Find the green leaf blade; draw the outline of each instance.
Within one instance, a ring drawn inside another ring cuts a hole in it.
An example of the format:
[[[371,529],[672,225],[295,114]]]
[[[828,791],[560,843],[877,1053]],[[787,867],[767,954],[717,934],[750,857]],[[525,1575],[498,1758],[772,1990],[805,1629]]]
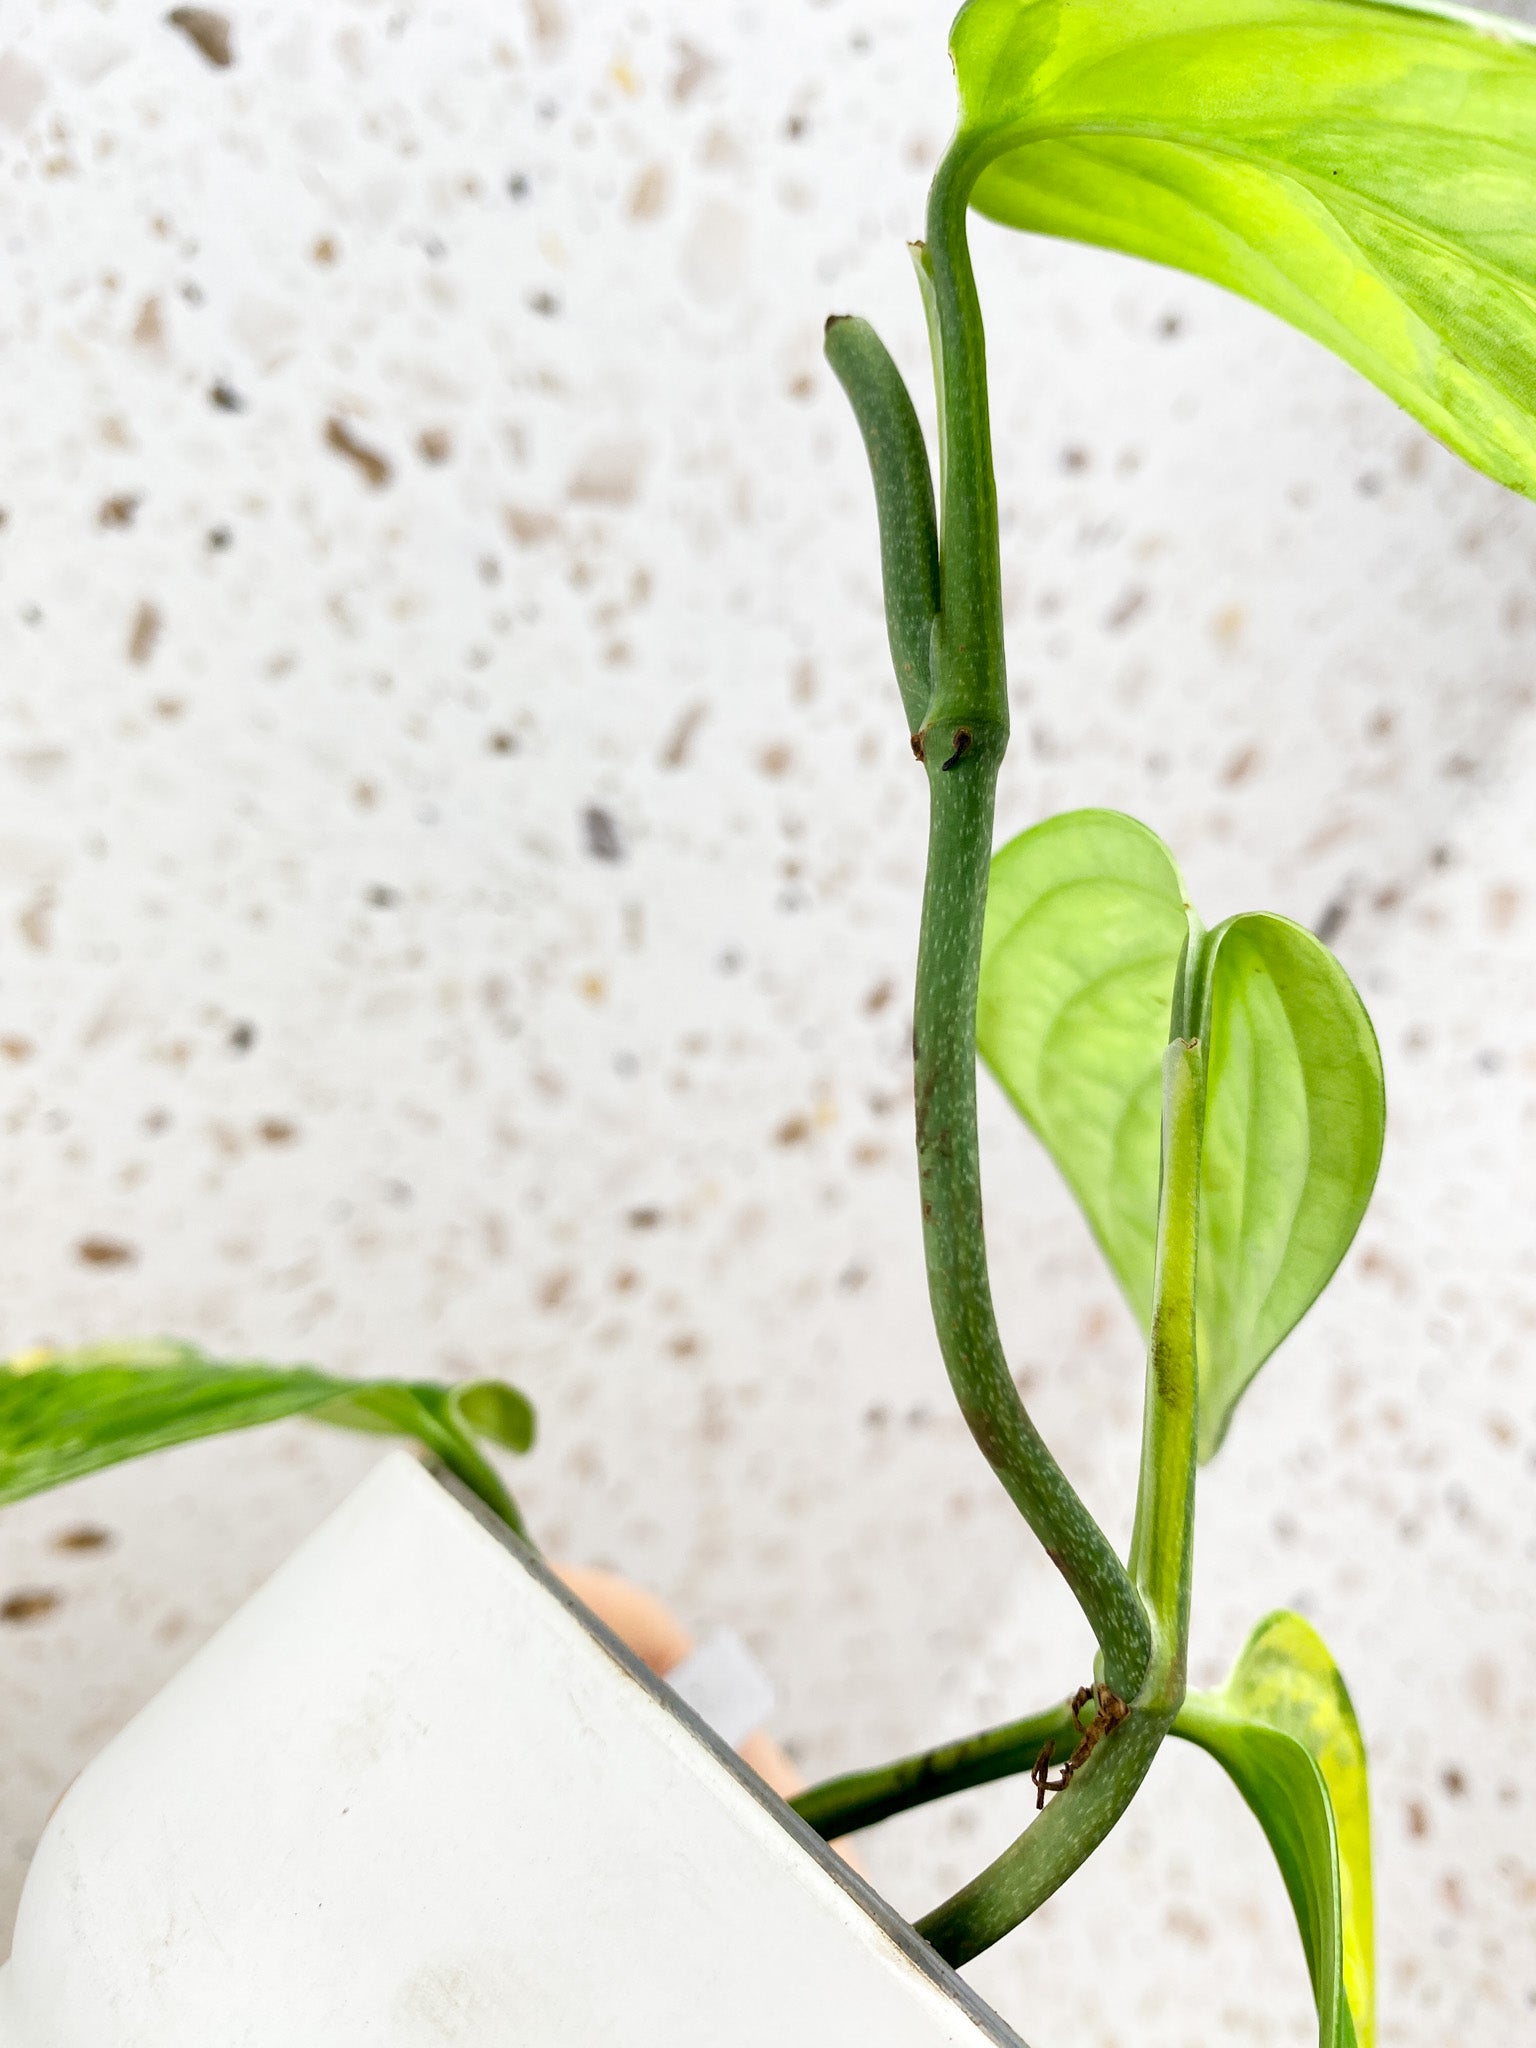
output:
[[[527,1454],[533,1447],[536,1435],[536,1416],[531,1402],[517,1389],[505,1382],[489,1380],[471,1383],[453,1388],[449,1395],[450,1404],[466,1432],[488,1438],[517,1455]]]
[[[1265,1831],[1288,1888],[1302,1938],[1318,2012],[1320,2048],[1374,2048],[1374,1940],[1367,1766],[1363,1741],[1348,1691],[1326,1646],[1304,1618],[1279,1611],[1257,1625],[1223,1689],[1190,1695],[1173,1731],[1209,1751],[1225,1768]]]
[[[1144,1330],[1151,1316],[1160,1159],[1160,1073],[1187,939],[1190,989],[1176,1000],[1193,1011],[1177,1027],[1201,1038],[1206,1066],[1197,1301],[1201,1460],[1218,1449],[1243,1390],[1327,1284],[1353,1239],[1373,1189],[1384,1140],[1385,1106],[1379,1050],[1363,1005],[1338,962],[1310,932],[1286,919],[1261,913],[1235,917],[1207,936],[1188,906],[1173,858],[1148,829],[1114,812],[1080,811],[1049,820],[1018,837],[995,856],[983,945],[977,1033],[979,1051],[1065,1176]]]
[[[340,1426],[413,1437],[441,1456],[498,1514],[520,1528],[517,1510],[496,1474],[474,1446],[479,1433],[515,1450],[532,1444],[533,1411],[521,1393],[496,1381],[449,1389],[427,1383],[339,1378],[312,1368],[217,1362],[187,1344],[154,1340],[101,1343],[71,1353],[35,1352],[0,1368],[0,1504],[10,1503],[125,1460],[207,1437],[306,1414]]]
[[[987,903],[977,1027],[978,1049],[1005,1091],[1045,1144],[1077,1197],[1137,1317],[1145,1327],[1151,1311],[1160,1154],[1161,1068],[1178,963],[1190,928],[1182,881],[1168,850],[1147,828],[1117,812],[1085,809],[1049,819],[1010,842],[994,859]]]
[[[1526,495],[1536,495],[1536,44],[1505,20],[1369,0],[1181,0],[1175,14],[1156,0],[970,0],[951,34],[963,115],[955,147],[975,165],[974,206],[1005,225],[1106,246],[1199,275],[1260,304],[1340,354],[1471,463]]]
[[[1207,1104],[1202,1169],[1199,1337],[1201,1376],[1200,1456],[1207,1461],[1220,1446],[1238,1399],[1262,1365],[1316,1300],[1353,1240],[1373,1189],[1385,1136],[1385,1101],[1379,1051],[1367,1014],[1344,970],[1315,936],[1285,918],[1247,913],[1212,931],[1205,949],[1205,997],[1202,1033],[1208,1052]]]

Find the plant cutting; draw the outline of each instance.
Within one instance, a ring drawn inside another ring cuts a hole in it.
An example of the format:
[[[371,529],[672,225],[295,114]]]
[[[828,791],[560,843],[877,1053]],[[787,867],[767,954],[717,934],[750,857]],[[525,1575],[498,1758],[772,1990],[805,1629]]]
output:
[[[1244,1390],[1321,1294],[1353,1239],[1375,1181],[1385,1123],[1381,1061],[1363,1005],[1326,946],[1288,919],[1252,912],[1203,928],[1167,847],[1134,819],[1094,809],[1045,820],[993,855],[993,805],[1009,724],[984,331],[967,249],[968,213],[1177,266],[1252,299],[1336,351],[1478,469],[1536,496],[1536,239],[1536,51],[1506,23],[1434,8],[1335,0],[970,0],[951,34],[961,119],[934,179],[915,266],[933,354],[939,433],[936,469],[896,365],[866,322],[834,317],[825,346],[862,430],[874,477],[890,648],[911,747],[929,786],[930,836],[914,1007],[914,1100],[925,1253],[938,1347],[976,1443],[1077,1598],[1099,1648],[1093,1671],[1060,1675],[1054,1701],[1004,1727],[810,1789],[793,1803],[828,1838],[1006,1774],[1031,1774],[1038,1811],[1016,1843],[917,1926],[945,1959],[962,1964],[1025,1920],[1085,1862],[1125,1812],[1170,1734],[1218,1760],[1265,1830],[1295,1907],[1325,2048],[1373,2040],[1372,1908],[1364,1746],[1342,1677],[1314,1630],[1295,1614],[1260,1620],[1221,1689],[1190,1694],[1186,1681],[1197,1467],[1218,1451]],[[1121,1558],[1032,1423],[1005,1358],[990,1300],[976,1124],[977,1049],[1070,1185],[1148,1343],[1143,1441],[1130,1554]],[[527,1449],[532,1413],[514,1389],[339,1381],[309,1369],[222,1366],[180,1346],[112,1346],[18,1361],[0,1387],[0,1499],[11,1499],[140,1451],[293,1413],[420,1439],[514,1528],[518,1513],[476,1439]]]

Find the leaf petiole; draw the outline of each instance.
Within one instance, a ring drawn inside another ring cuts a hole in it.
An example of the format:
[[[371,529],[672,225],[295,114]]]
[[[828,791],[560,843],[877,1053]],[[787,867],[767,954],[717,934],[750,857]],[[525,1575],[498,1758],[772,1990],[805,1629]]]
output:
[[[1079,1742],[1081,1730],[1067,1700],[1034,1714],[973,1736],[879,1766],[821,1782],[794,1796],[789,1802],[816,1832],[828,1840],[872,1825],[929,1801],[1029,1770],[1048,1746],[1063,1757]]]

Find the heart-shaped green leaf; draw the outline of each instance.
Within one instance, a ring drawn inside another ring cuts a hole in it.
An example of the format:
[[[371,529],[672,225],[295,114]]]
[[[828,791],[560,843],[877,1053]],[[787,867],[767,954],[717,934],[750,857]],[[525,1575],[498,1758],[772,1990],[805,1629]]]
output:
[[[1355,1235],[1374,1186],[1384,1139],[1385,1103],[1378,1047],[1368,1016],[1341,966],[1312,933],[1282,917],[1247,913],[1210,932],[1202,947],[1204,994],[1199,1030],[1206,1048],[1207,1083],[1202,1166],[1197,1338],[1200,1366],[1200,1449],[1203,1460],[1219,1448],[1239,1396],[1260,1367],[1321,1293]]]
[[[477,1432],[515,1450],[527,1450],[533,1439],[533,1411],[521,1393],[497,1381],[448,1388],[432,1383],[338,1378],[308,1367],[281,1368],[251,1363],[222,1364],[185,1345],[165,1340],[97,1344],[71,1353],[33,1352],[0,1367],[0,1504],[14,1501],[123,1460],[207,1436],[305,1414],[334,1425],[413,1437],[428,1447],[513,1528],[523,1528],[514,1502],[474,1441]]]
[[[1518,26],[1488,17],[1366,0],[969,0],[951,32],[962,114],[953,152],[976,176],[971,203],[1004,224],[1108,246],[1192,272],[1252,299],[1335,350],[1474,465],[1529,496],[1536,490],[1536,48]]]
[[[1217,1449],[1243,1388],[1320,1293],[1353,1238],[1374,1184],[1385,1125],[1379,1052],[1364,1007],[1337,962],[1311,934],[1281,917],[1239,916],[1206,935],[1189,909],[1173,858],[1148,829],[1114,812],[1084,811],[1061,815],[1019,836],[994,857],[987,909],[978,1010],[978,1049],[1066,1176],[1144,1329],[1150,1322],[1160,1154],[1160,1074],[1186,938],[1190,941],[1185,1025],[1205,1046],[1206,1084],[1197,1301],[1201,1458]]]
[[[1257,1625],[1223,1689],[1188,1695],[1173,1731],[1205,1749],[1223,1765],[1263,1827],[1283,1874],[1300,1929],[1318,2010],[1320,2048],[1374,2048],[1373,1914],[1367,1769],[1363,1741],[1346,1687],[1325,1645],[1310,1624],[1294,1613],[1278,1612]]]

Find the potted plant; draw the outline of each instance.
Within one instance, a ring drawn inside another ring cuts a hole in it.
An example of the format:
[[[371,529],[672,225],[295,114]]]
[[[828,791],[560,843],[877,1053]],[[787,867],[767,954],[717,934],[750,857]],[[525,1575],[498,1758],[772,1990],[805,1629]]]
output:
[[[926,235],[913,251],[935,361],[939,488],[910,397],[874,330],[852,316],[829,321],[826,352],[853,405],[874,472],[890,644],[911,750],[928,783],[931,827],[913,1020],[918,1176],[935,1332],[963,1416],[1003,1487],[1057,1565],[1095,1634],[1098,1659],[1051,1703],[1008,1725],[798,1794],[795,1807],[823,1835],[859,1828],[946,1793],[1012,1774],[1033,1778],[1036,1814],[1016,1842],[916,1927],[945,1961],[962,1965],[1034,1913],[1093,1852],[1125,1812],[1170,1734],[1212,1753],[1260,1820],[1295,1906],[1325,2048],[1374,2038],[1372,1911],[1364,1747],[1343,1680],[1316,1632],[1292,1613],[1260,1619],[1223,1687],[1191,1694],[1186,1680],[1197,1464],[1217,1452],[1241,1393],[1331,1279],[1371,1196],[1384,1133],[1381,1061],[1363,1005],[1322,940],[1283,918],[1247,913],[1204,929],[1162,840],[1122,814],[1086,809],[1043,821],[993,855],[993,799],[1010,727],[984,340],[967,245],[968,212],[1170,263],[1246,295],[1333,348],[1471,463],[1514,489],[1533,494],[1532,266],[1519,225],[1536,179],[1536,55],[1508,24],[1440,9],[1347,0],[969,0],[952,32],[961,120],[933,181]],[[1063,1172],[1148,1339],[1144,1440],[1130,1557],[1123,1561],[1035,1429],[997,1335],[982,1226],[975,1097],[976,1047]],[[513,1529],[518,1515],[475,1437],[521,1451],[532,1438],[527,1404],[512,1389],[339,1384],[318,1373],[217,1365],[186,1348],[105,1348],[21,1361],[5,1389],[0,1424],[15,1447],[5,1498],[181,1437],[292,1413],[417,1436]]]

